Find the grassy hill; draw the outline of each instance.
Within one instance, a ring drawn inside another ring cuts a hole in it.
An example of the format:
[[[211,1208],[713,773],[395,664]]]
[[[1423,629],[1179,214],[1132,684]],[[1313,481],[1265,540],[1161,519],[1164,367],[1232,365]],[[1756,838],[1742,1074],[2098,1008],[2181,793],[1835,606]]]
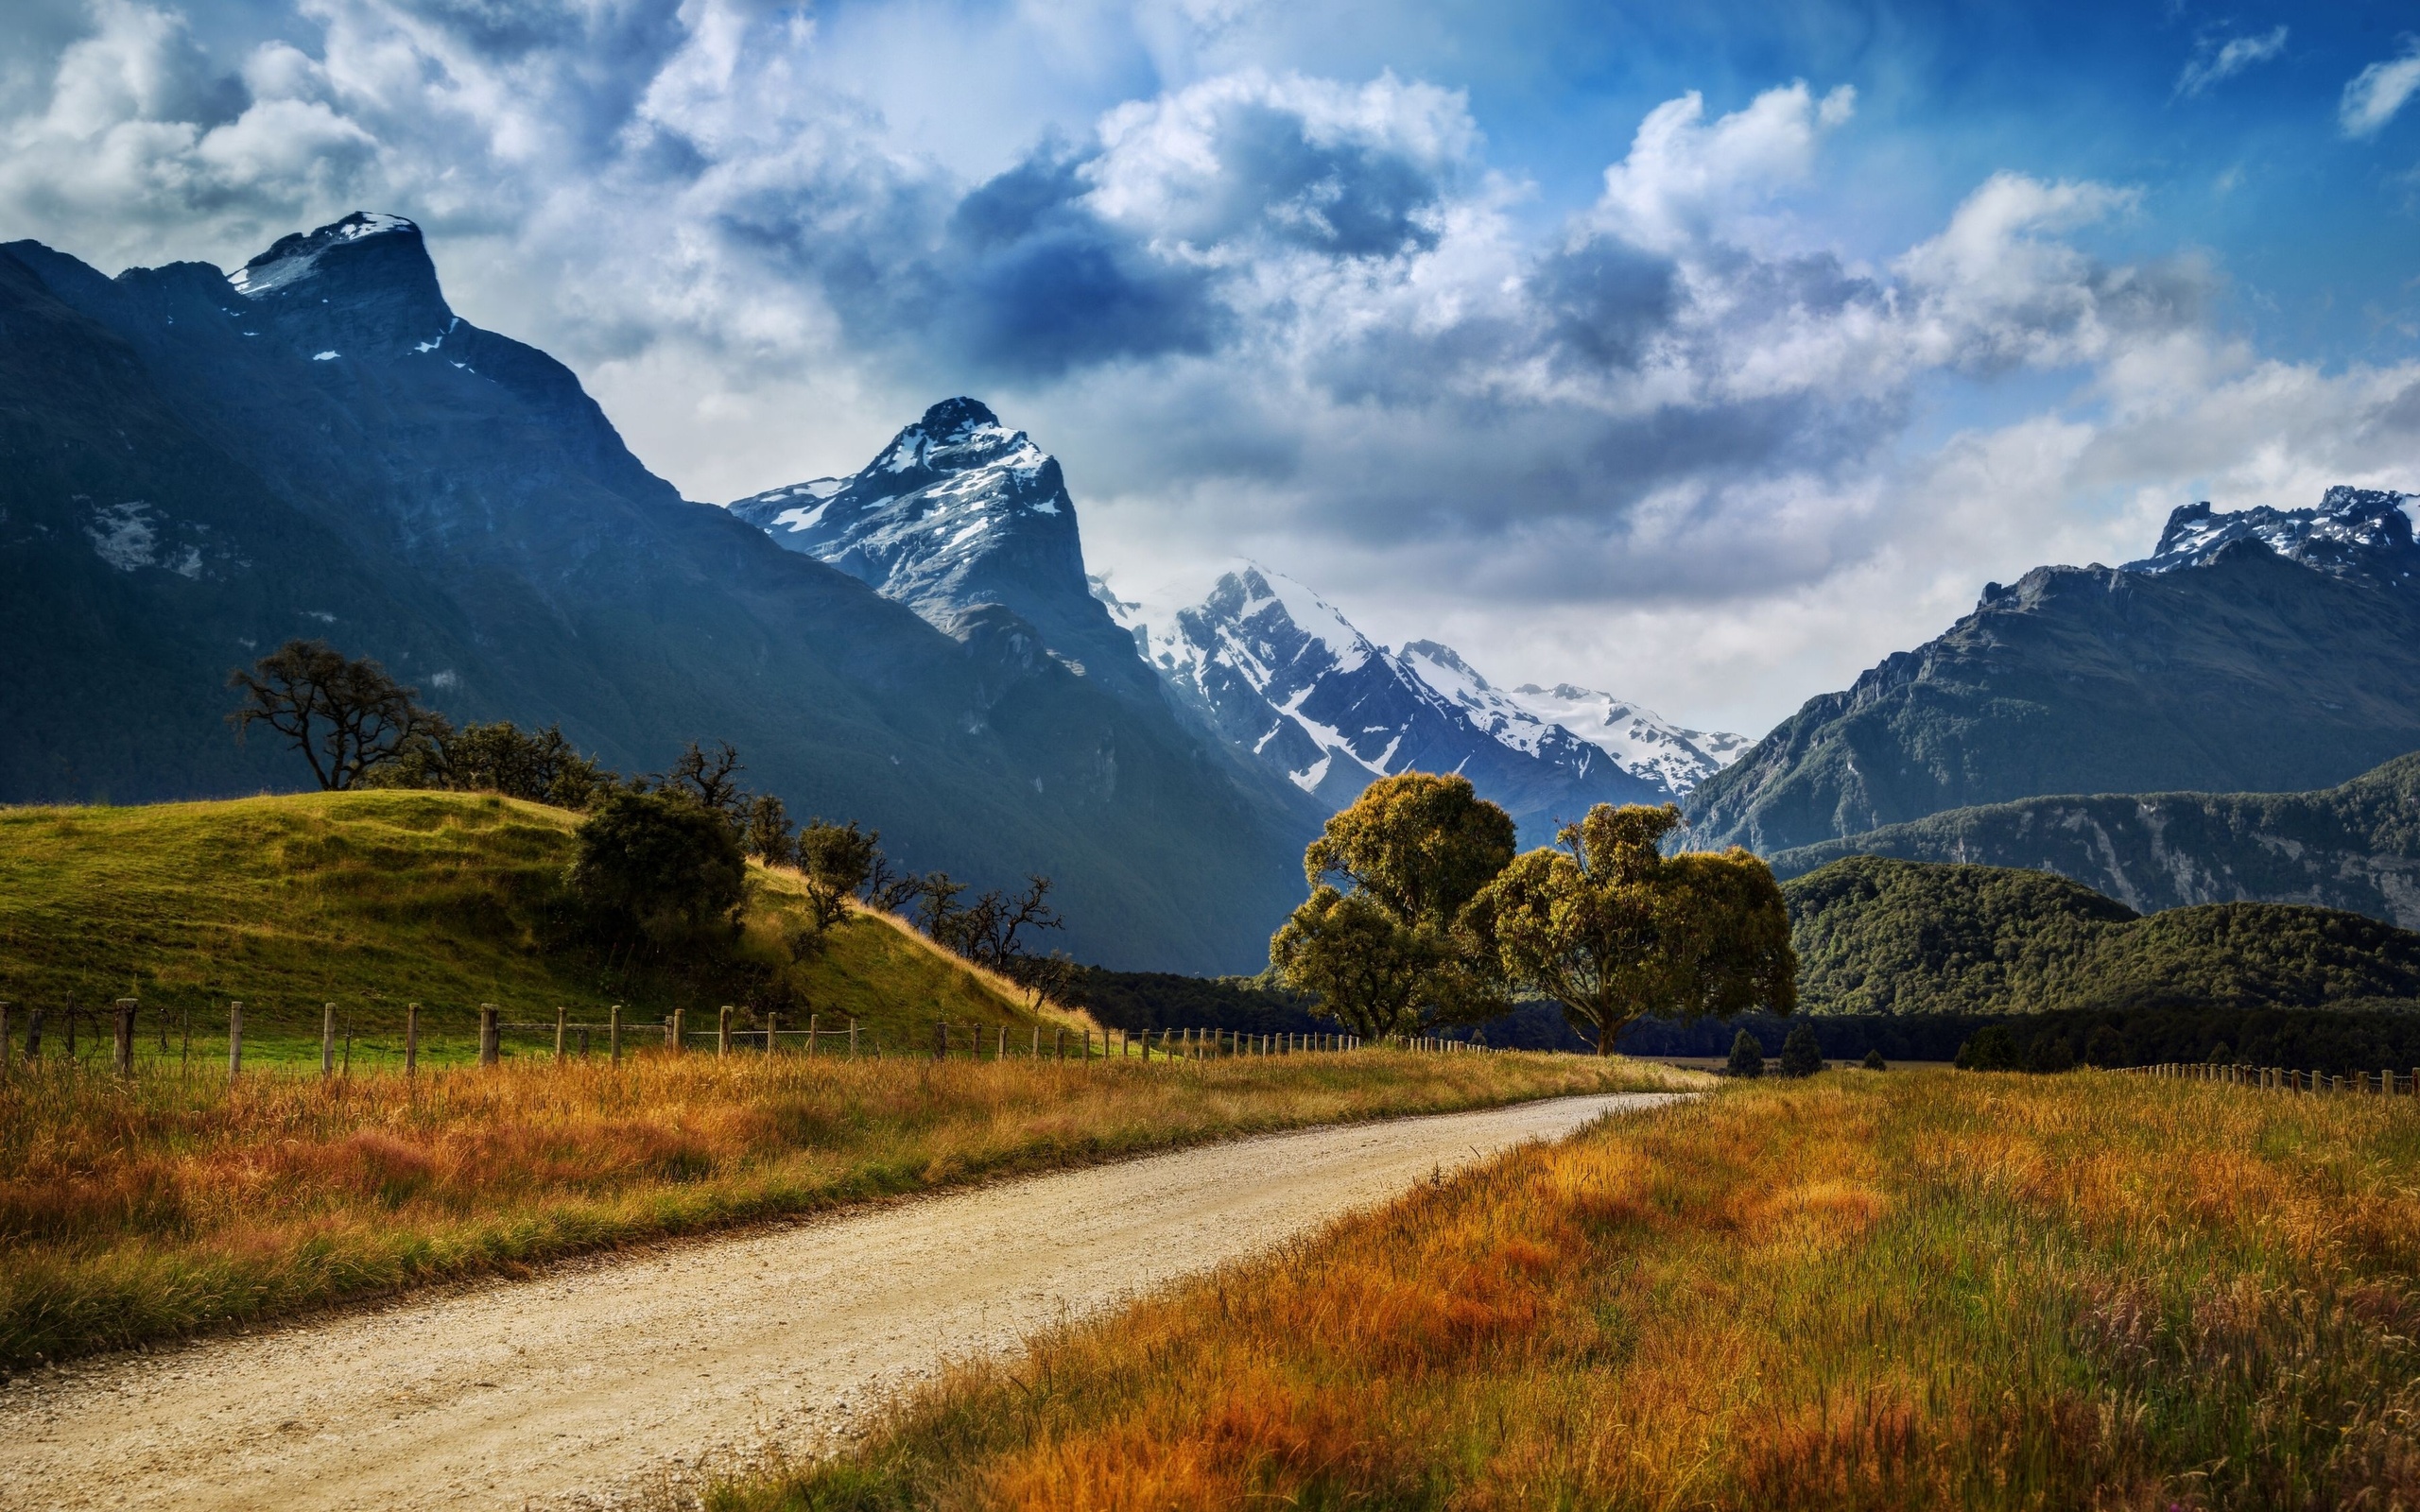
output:
[[[1776,852],[1771,859],[1777,875],[1792,877],[1853,853],[2039,868],[2086,884],[2141,912],[2219,902],[2296,902],[2350,910],[2408,928],[2420,927],[2420,753],[2401,756],[2336,787],[2290,793],[2181,792],[2048,797],[1962,808],[1840,839]]]
[[[581,935],[564,881],[577,815],[486,795],[365,791],[125,808],[0,809],[0,998],[16,1004],[13,1035],[21,1043],[26,1009],[97,1008],[130,993],[142,1001],[147,1049],[191,1019],[197,1040],[222,1032],[229,999],[245,1003],[247,1054],[274,1053],[281,1039],[316,1050],[323,1003],[338,1003],[364,1055],[392,1053],[406,1003],[418,1001],[436,1053],[466,1043],[481,1003],[497,1003],[507,1021],[551,1022],[559,1005],[577,1021],[601,1021],[619,1003],[629,1022],[657,1022],[672,1009],[690,1010],[689,1028],[709,1027],[719,1005],[738,1005],[744,1023],[769,1010],[795,1027],[807,1012],[863,1021],[866,1031],[901,1044],[941,1014],[958,1023],[1031,1022],[1011,992],[893,920],[865,913],[838,926],[803,958],[790,945],[804,924],[796,877],[752,865],[752,898],[743,936],[728,949],[657,954],[602,948]]]
[[[1784,884],[1800,966],[1800,1000],[1810,1012],[1996,1014],[2070,1009],[2204,1005],[2227,1008],[2309,1007],[2373,1000],[2420,1000],[2420,936],[2350,912],[2284,904],[2223,903],[2171,909],[2148,917],[2066,878],[2037,871],[1860,856],[1841,860]]]

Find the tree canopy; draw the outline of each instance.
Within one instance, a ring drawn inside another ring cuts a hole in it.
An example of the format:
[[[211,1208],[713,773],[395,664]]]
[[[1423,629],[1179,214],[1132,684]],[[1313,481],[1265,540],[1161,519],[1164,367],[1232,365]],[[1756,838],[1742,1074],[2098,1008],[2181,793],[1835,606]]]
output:
[[[240,742],[254,724],[265,724],[282,735],[303,755],[321,788],[337,791],[354,786],[368,773],[442,725],[442,717],[416,704],[417,689],[396,682],[374,659],[348,659],[322,641],[290,640],[249,668],[232,671],[228,685],[244,692],[244,702],[227,716]]]
[[[1514,854],[1514,825],[1502,809],[1479,798],[1466,778],[1407,772],[1374,782],[1355,803],[1333,816],[1304,856],[1305,876],[1313,891],[1270,941],[1271,971],[1286,988],[1315,997],[1324,1012],[1365,1039],[1408,1032],[1425,1022],[1481,1018],[1503,1003],[1495,952],[1469,904]]]
[[[1760,1010],[1787,1014],[1795,1006],[1795,963],[1783,895],[1763,863],[1747,852],[1661,854],[1661,842],[1680,822],[1676,808],[1599,805],[1558,833],[1563,849],[1539,849],[1512,860],[1472,905],[1495,945],[1503,972],[1513,987],[1549,998],[1608,1055],[1621,1028],[1641,1016],[1689,1018]]]

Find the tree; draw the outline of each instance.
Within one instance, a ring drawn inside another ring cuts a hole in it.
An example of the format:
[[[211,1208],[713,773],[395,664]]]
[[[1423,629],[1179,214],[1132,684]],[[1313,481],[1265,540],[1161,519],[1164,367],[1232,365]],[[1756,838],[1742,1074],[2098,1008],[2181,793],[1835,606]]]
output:
[[[1513,986],[1557,1002],[1577,1029],[1594,1033],[1599,1054],[1611,1054],[1620,1030],[1641,1016],[1729,1018],[1754,1009],[1786,1016],[1795,1007],[1795,971],[1788,910],[1765,863],[1738,848],[1721,854],[1662,855],[1659,844],[1680,822],[1676,808],[1599,805],[1558,833],[1562,850],[1541,849],[1515,858],[1472,905],[1496,944],[1504,976]]]
[[[726,742],[716,741],[713,752],[704,751],[694,739],[687,744],[683,753],[657,782],[658,789],[667,794],[683,797],[722,816],[737,830],[747,823],[750,797],[735,778],[744,768],[735,748]]]
[[[2056,1034],[2043,1034],[2036,1037],[2029,1047],[2026,1069],[2038,1074],[2059,1074],[2073,1070],[2075,1057],[2071,1044],[2066,1036]]]
[[[1819,1040],[1811,1024],[1802,1022],[1791,1029],[1783,1045],[1780,1059],[1782,1074],[1793,1077],[1806,1077],[1824,1070],[1824,1060]]]
[[[555,724],[542,730],[523,731],[507,720],[451,729],[440,719],[434,728],[401,745],[394,758],[364,777],[365,785],[493,793],[582,811],[617,784],[618,776],[576,749]]]
[[[797,841],[783,800],[774,795],[761,794],[753,797],[747,805],[742,845],[744,851],[769,865],[790,865],[798,859]]]
[[[1879,1072],[1888,1070],[1888,1064],[1878,1048],[1870,1048],[1861,1063],[1862,1069],[1872,1072]]]
[[[1751,1032],[1742,1027],[1736,1035],[1725,1068],[1727,1074],[1735,1077],[1754,1078],[1761,1077],[1764,1072],[1765,1060],[1761,1044]]]
[[[2094,1025],[2085,1038],[2084,1058],[2090,1065],[2106,1068],[2126,1065],[2130,1058],[2124,1036],[2108,1023]]]
[[[827,929],[848,917],[850,898],[868,885],[881,860],[878,847],[879,832],[865,833],[853,821],[844,826],[828,824],[819,817],[800,832],[793,847],[805,885],[810,912],[818,933]]]
[[[1514,854],[1514,828],[1505,811],[1478,797],[1463,777],[1405,773],[1374,782],[1354,804],[1333,816],[1305,853],[1305,873],[1314,892],[1270,940],[1270,968],[1284,987],[1315,996],[1326,1014],[1367,1039],[1408,1032],[1426,1021],[1482,1018],[1503,1003],[1495,952],[1472,902]]]
[[[1969,1036],[1957,1052],[1954,1063],[1958,1069],[1979,1071],[2007,1071],[2015,1069],[2018,1062],[2017,1048],[2014,1038],[2005,1024],[1990,1024]]]
[[[267,724],[302,750],[322,790],[342,790],[355,785],[366,772],[395,759],[399,749],[445,727],[441,716],[414,703],[418,689],[397,683],[374,659],[347,659],[323,642],[290,640],[248,670],[231,672],[228,685],[244,691],[247,702],[227,716],[240,742],[253,724]]]
[[[694,802],[652,793],[616,792],[605,799],[577,832],[577,855],[569,878],[574,890],[597,917],[622,928],[636,928],[660,946],[719,923],[735,921],[745,900],[746,864],[736,835],[722,816]]]

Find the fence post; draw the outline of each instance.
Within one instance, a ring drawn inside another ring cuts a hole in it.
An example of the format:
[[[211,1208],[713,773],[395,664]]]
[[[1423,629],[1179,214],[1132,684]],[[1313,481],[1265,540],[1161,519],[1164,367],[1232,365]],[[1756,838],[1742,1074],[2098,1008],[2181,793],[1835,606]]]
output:
[[[418,1021],[421,1005],[416,1002],[407,1002],[405,1031],[404,1065],[406,1076],[416,1075],[418,1028]]]
[[[937,1062],[945,1059],[947,1049],[945,1020],[937,1017],[933,1057]]]
[[[230,1004],[229,1051],[229,1077],[232,1084],[240,1074],[242,1047],[242,1002],[236,1001]]]
[[[719,1057],[727,1056],[729,1047],[730,1022],[733,1005],[725,1005],[720,1006],[718,1013],[717,1056]]]
[[[566,1005],[559,1005],[557,1010],[555,1042],[555,1057],[559,1063],[565,1059],[568,1021]]]
[[[766,1053],[769,1057],[772,1055],[776,1047],[776,1039],[778,1031],[778,1013],[769,1010],[766,1016]]]
[[[855,1059],[857,1054],[858,1021],[853,1015],[850,1020],[849,1032],[850,1058]]]
[[[676,1053],[685,1053],[685,1008],[676,1008],[669,1018],[670,1048]]]
[[[618,1063],[621,1054],[621,1039],[623,1005],[619,1004],[611,1005],[609,1012],[609,1054],[612,1061]]]
[[[128,998],[115,1001],[116,1020],[114,1048],[114,1063],[117,1075],[130,1078],[133,1074],[133,1043],[135,1021],[138,1005],[138,1000]]]
[[[333,1077],[335,1067],[336,1005],[332,1003],[323,1003],[322,1042],[322,1078]]]
[[[809,1058],[815,1055],[817,1045],[819,1015],[811,1012],[807,1033],[805,1054]]]
[[[500,1057],[499,1006],[493,1004],[481,1004],[479,1011],[479,1037],[478,1058],[480,1066],[491,1066],[498,1064]]]

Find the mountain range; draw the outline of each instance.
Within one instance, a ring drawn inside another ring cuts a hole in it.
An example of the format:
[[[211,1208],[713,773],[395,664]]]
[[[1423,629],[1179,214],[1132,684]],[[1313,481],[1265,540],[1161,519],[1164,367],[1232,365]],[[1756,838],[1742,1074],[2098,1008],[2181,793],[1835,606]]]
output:
[[[1845,691],[1814,698],[1692,796],[1693,844],[1741,843],[1769,855],[1861,835],[1947,811],[2067,793],[2290,792],[2332,786],[2420,746],[2420,566],[2406,494],[2337,487],[2314,509],[2217,512],[2204,502],[2175,510],[2151,557],[2123,566],[2038,567],[2012,586],[1987,585],[1976,610],[1933,642],[1886,659]]]
[[[1305,816],[1281,804],[1283,790],[1210,753],[1167,712],[1005,634],[950,631],[717,507],[688,502],[637,461],[570,371],[539,351],[458,319],[446,304],[418,227],[398,217],[360,215],[279,242],[233,274],[199,262],[105,275],[35,242],[0,248],[0,627],[11,653],[0,688],[0,800],[144,801],[302,786],[302,762],[265,741],[238,747],[223,722],[228,670],[293,636],[379,658],[453,716],[551,724],[625,771],[665,765],[687,738],[730,739],[743,753],[749,782],[809,814],[866,821],[902,863],[998,885],[1042,870],[1058,880],[1071,953],[1112,965],[1209,971],[1256,967],[1273,921],[1298,898]]]
[[[1256,564],[1237,561],[1219,571],[1206,594],[1162,610],[1119,598],[1102,578],[1086,576],[1076,508],[1059,462],[976,400],[960,397],[934,405],[852,476],[811,479],[735,501],[725,507],[786,547],[851,575],[954,636],[1023,637],[1058,663],[1175,717],[1230,763],[1283,789],[1277,804],[1300,816],[1305,836],[1378,776],[1411,770],[1461,772],[1512,814],[1528,843],[1548,843],[1555,826],[1597,802],[1676,801],[1747,744],[1741,736],[1682,730],[1624,700],[1576,686],[1496,688],[1441,643],[1413,640],[1399,652],[1373,643],[1309,589]]]

